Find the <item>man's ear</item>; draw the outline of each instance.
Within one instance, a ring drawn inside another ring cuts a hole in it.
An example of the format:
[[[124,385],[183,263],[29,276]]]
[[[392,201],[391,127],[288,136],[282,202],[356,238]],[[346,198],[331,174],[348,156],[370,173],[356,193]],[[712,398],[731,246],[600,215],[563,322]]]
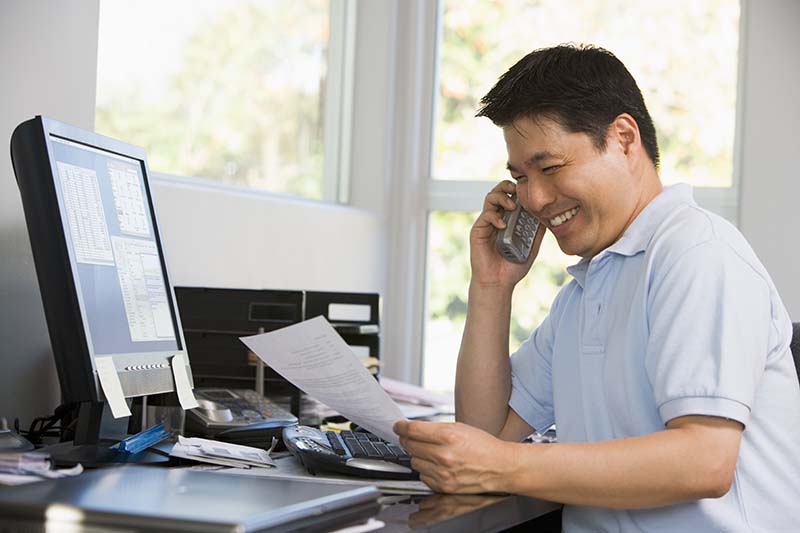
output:
[[[630,156],[634,147],[641,146],[641,139],[638,125],[633,117],[625,112],[616,117],[609,127],[610,142],[617,142],[625,155]]]

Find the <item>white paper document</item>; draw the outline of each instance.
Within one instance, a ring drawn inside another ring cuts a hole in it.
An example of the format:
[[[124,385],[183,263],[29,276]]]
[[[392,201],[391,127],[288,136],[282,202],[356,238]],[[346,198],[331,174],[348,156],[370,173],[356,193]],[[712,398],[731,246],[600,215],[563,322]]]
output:
[[[400,410],[345,342],[323,316],[315,318],[271,332],[240,339],[268,365],[286,379],[303,391],[369,431],[388,441],[399,445],[399,439],[392,429],[394,423],[405,418]]]
[[[393,399],[397,401],[402,401],[415,404],[442,408],[442,412],[454,413],[454,396],[451,394],[447,395],[431,391],[415,385],[395,380],[381,376],[380,381],[381,386],[389,395]]]
[[[124,395],[116,368],[112,357],[96,357],[95,364],[97,370],[99,381],[112,412],[113,418],[118,418],[132,415],[125,400]]]
[[[252,447],[199,438],[187,438],[179,435],[179,441],[170,453],[171,456],[186,458],[208,463],[241,468],[259,467],[264,468],[274,467],[275,463],[270,456],[270,451]]]

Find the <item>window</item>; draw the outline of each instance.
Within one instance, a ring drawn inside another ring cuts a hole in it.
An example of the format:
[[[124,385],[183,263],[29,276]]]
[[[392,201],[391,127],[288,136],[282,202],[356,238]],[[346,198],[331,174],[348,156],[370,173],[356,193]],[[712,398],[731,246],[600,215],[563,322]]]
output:
[[[498,129],[486,118],[474,119],[480,99],[510,66],[533,49],[567,42],[590,43],[609,49],[624,62],[638,82],[657,128],[662,162],[660,172],[663,183],[687,182],[694,186],[699,203],[734,220],[737,182],[734,173],[734,147],[740,6],[738,0],[684,0],[673,2],[602,0],[508,0],[501,2],[443,0],[440,4],[433,143],[428,197],[429,201],[422,381],[429,388],[447,390],[453,388],[455,363],[465,316],[469,276],[468,231],[484,196],[495,182],[507,177],[505,144]],[[569,280],[564,268],[578,259],[561,254],[551,234],[547,234],[535,267],[514,294],[510,349],[515,350],[545,316],[558,289]]]
[[[340,89],[342,57],[339,14],[343,1],[331,0],[216,1],[210,0],[175,0],[168,2],[147,1],[101,3],[98,61],[96,131],[146,147],[153,172],[194,177],[317,199],[336,199],[337,193],[327,194],[325,179],[333,179],[338,169],[325,159],[336,159],[340,135],[330,134],[341,111]]]

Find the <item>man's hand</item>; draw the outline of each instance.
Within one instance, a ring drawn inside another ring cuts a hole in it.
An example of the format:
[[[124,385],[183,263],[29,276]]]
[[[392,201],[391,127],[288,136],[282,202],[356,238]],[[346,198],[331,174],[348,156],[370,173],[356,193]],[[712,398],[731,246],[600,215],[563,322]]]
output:
[[[505,492],[505,482],[516,469],[515,444],[502,441],[479,429],[460,423],[440,423],[417,421],[399,421],[394,426],[394,430],[400,437],[400,443],[412,456],[411,466],[420,473],[420,479],[437,492],[448,493],[470,493]]]
[[[533,245],[527,262],[523,264],[512,263],[504,258],[497,250],[495,244],[498,231],[506,227],[503,217],[506,210],[511,210],[515,208],[515,202],[508,196],[516,192],[516,186],[512,181],[504,180],[494,187],[485,198],[482,211],[472,227],[470,234],[470,254],[473,282],[483,285],[512,287],[524,277],[530,269],[538,253],[545,231],[545,225],[541,223],[534,239]]]

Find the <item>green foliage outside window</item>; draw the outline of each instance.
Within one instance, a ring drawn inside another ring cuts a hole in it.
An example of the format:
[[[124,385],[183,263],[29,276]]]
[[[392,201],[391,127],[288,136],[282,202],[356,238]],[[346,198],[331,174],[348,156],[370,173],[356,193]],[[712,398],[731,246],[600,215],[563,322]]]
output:
[[[322,198],[324,96],[327,64],[328,28],[328,2],[324,0],[292,0],[273,2],[254,1],[218,2],[212,15],[199,21],[172,60],[178,67],[158,83],[158,91],[144,90],[144,79],[153,75],[148,65],[158,54],[158,44],[130,41],[130,46],[139,46],[142,52],[133,65],[109,60],[109,68],[130,69],[127,85],[105,84],[106,71],[99,74],[96,128],[99,132],[145,146],[152,170],[160,172],[204,178],[314,198]],[[113,50],[132,35],[104,34],[108,42],[100,41],[100,54]],[[123,17],[111,3],[102,7],[108,17]],[[185,2],[185,17],[197,16],[193,2]],[[143,4],[152,8],[152,17],[158,17],[160,10],[153,4]]]
[[[567,42],[593,44],[609,49],[624,62],[638,82],[656,126],[662,157],[661,178],[667,183],[682,181],[698,186],[731,187],[738,55],[739,0],[675,0],[668,2],[621,0],[448,0],[444,2],[442,38],[440,49],[439,91],[434,177],[446,179],[484,179],[505,175],[505,152],[502,139],[487,119],[474,119],[481,98],[510,66],[532,50]]]

